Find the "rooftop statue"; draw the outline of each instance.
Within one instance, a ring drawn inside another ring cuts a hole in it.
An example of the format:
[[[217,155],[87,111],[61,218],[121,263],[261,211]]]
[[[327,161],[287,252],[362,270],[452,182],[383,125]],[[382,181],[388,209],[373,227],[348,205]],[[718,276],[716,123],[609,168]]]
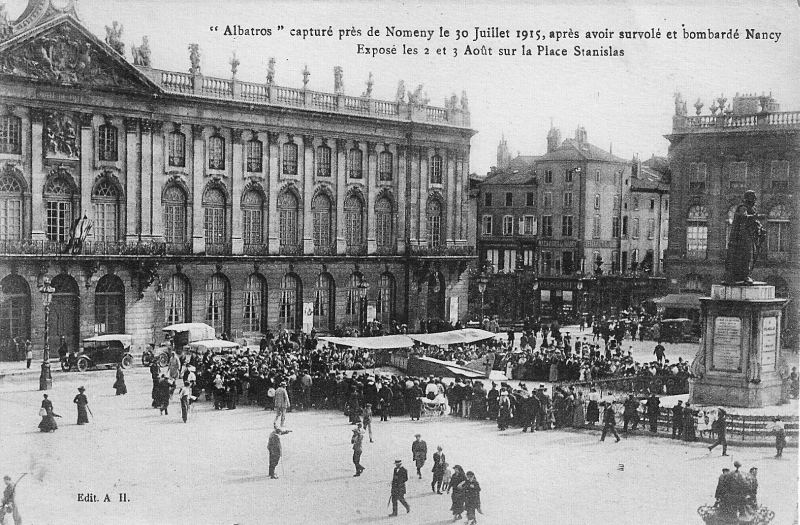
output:
[[[121,55],[124,55],[125,47],[124,43],[122,41],[123,26],[116,21],[112,21],[112,26],[105,26],[106,32],[105,42],[117,52]]]
[[[131,49],[134,65],[147,67],[151,67],[151,51],[149,45],[149,40],[147,36],[143,36],[141,45],[139,46],[131,45]]]
[[[404,103],[405,101],[406,92],[404,82],[405,81],[401,80],[398,83],[396,94],[396,102],[400,103]]]
[[[334,66],[334,92],[337,94],[343,94],[344,90],[343,79],[343,70],[341,66]]]
[[[678,116],[686,116],[687,114],[686,102],[683,100],[682,95],[678,92],[674,93],[675,115]]]
[[[266,84],[270,85],[274,83],[275,71],[275,57],[270,57],[268,64],[268,68],[266,80]]]
[[[749,190],[744,194],[742,203],[736,209],[730,231],[725,264],[726,276],[729,284],[738,284],[753,285],[751,274],[756,260],[760,254],[766,232],[761,223],[755,208],[756,196],[755,191]]]
[[[201,73],[200,62],[200,55],[199,44],[193,43],[188,46],[190,53],[190,60],[191,66],[189,72],[193,75],[198,75]]]

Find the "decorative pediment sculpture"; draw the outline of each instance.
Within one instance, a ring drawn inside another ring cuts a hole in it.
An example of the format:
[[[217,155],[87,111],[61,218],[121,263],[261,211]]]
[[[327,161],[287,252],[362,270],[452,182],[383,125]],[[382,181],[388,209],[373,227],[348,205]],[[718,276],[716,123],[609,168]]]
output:
[[[154,87],[143,77],[136,78],[137,73],[131,66],[129,71],[104,50],[94,36],[87,36],[71,19],[63,23],[26,39],[21,39],[0,49],[0,73],[40,81],[69,85],[75,84],[92,87],[107,88],[117,88],[140,91],[151,91]]]

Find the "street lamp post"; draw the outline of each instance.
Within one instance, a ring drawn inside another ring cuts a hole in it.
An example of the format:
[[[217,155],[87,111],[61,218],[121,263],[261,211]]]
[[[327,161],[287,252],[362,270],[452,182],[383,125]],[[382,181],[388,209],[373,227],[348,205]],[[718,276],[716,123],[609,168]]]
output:
[[[531,317],[538,318],[539,316],[539,308],[536,308],[537,292],[539,288],[539,283],[538,279],[535,274],[532,283],[533,296],[532,301],[534,306],[535,314]]]
[[[362,280],[358,285],[358,292],[361,306],[360,310],[364,313],[358,317],[360,317],[360,329],[362,336],[366,326],[367,318],[367,305],[366,300],[367,294],[369,287],[369,283]]]
[[[43,358],[39,381],[39,390],[49,390],[52,386],[52,378],[49,360],[49,324],[50,306],[55,289],[50,283],[50,279],[45,277],[39,290],[42,295],[44,310],[44,337]]]
[[[488,278],[483,272],[477,277],[478,288],[481,298],[481,322],[483,321],[484,315],[484,296],[487,286],[488,282]]]

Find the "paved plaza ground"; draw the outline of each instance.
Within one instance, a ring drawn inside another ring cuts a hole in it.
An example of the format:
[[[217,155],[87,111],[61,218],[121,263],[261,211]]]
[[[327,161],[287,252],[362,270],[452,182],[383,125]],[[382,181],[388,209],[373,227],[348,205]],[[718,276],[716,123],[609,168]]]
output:
[[[350,443],[351,428],[341,414],[330,411],[290,413],[286,426],[294,431],[283,437],[284,457],[278,469],[279,480],[268,479],[266,442],[272,427],[273,414],[245,405],[233,411],[215,411],[208,401],[197,404],[187,425],[180,420],[179,407],[173,403],[168,417],[150,407],[150,380],[148,371],[138,366],[127,373],[129,395],[113,396],[114,371],[54,374],[55,386],[49,393],[61,418],[55,434],[38,433],[40,395],[35,374],[29,380],[5,385],[0,395],[0,470],[13,476],[31,472],[18,486],[18,500],[25,523],[42,524],[80,523],[127,524],[397,523],[442,524],[450,522],[449,497],[430,493],[431,460],[425,465],[423,482],[412,477],[407,485],[411,514],[389,519],[387,503],[394,458],[401,458],[413,475],[410,447],[414,433],[421,432],[431,452],[441,443],[450,462],[475,471],[482,486],[484,516],[478,516],[481,524],[530,523],[565,524],[700,524],[695,508],[712,501],[719,470],[737,460],[760,469],[759,501],[776,511],[775,524],[792,524],[797,518],[797,449],[786,450],[783,460],[774,460],[772,448],[731,448],[731,457],[721,457],[718,448],[711,456],[703,444],[687,444],[642,436],[600,443],[597,431],[571,432],[553,431],[524,434],[515,429],[500,433],[492,423],[448,418],[416,422],[401,418],[375,423],[375,444],[366,443],[362,463],[367,469],[360,478],[353,478]],[[77,426],[73,398],[80,384],[85,384],[95,418],[87,426]],[[108,494],[112,502],[78,503],[81,493],[95,493],[101,500]],[[119,492],[127,495],[128,502],[119,502]]]

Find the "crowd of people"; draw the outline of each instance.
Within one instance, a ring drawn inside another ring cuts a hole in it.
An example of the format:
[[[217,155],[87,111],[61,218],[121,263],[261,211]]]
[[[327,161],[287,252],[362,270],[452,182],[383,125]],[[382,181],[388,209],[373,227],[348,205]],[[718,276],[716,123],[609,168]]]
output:
[[[752,522],[753,515],[757,513],[759,508],[758,499],[758,469],[754,467],[750,468],[748,473],[745,474],[739,470],[742,466],[738,460],[733,462],[734,470],[723,468],[715,491],[715,507],[719,517],[723,519],[737,519],[746,522]]]

